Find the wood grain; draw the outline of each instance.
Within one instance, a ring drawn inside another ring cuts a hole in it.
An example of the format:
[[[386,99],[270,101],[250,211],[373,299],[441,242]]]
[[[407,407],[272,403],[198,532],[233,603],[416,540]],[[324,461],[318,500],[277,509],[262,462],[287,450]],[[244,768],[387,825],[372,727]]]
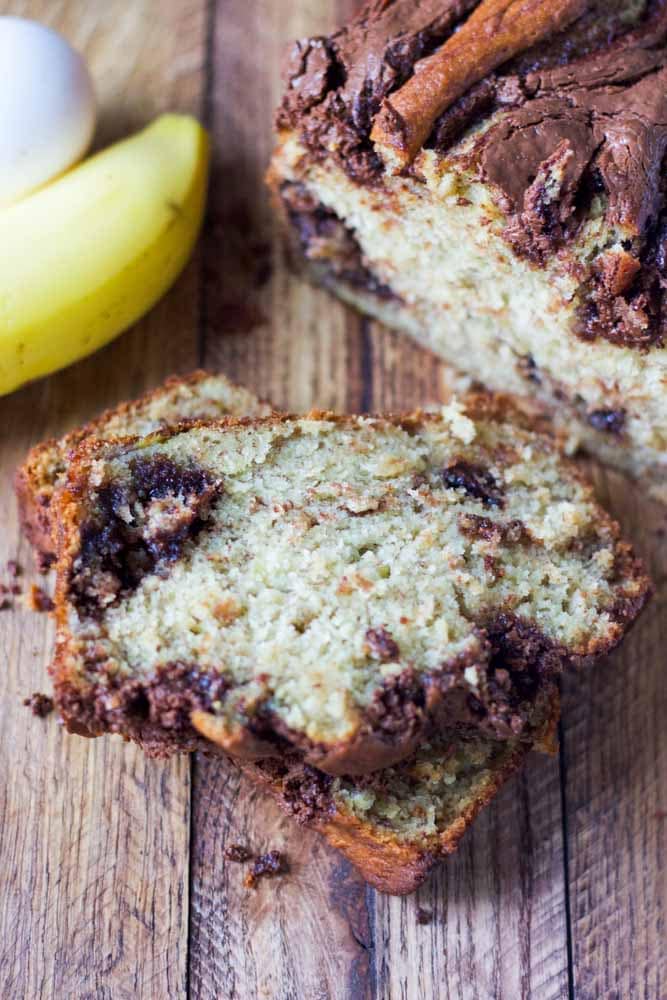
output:
[[[478,820],[461,847],[414,896],[397,899],[376,894],[374,912],[378,996],[390,1000],[407,997],[423,1000],[529,998],[552,1000],[567,997],[568,980],[561,826],[559,819],[559,771],[557,761],[534,755],[524,772],[511,782]],[[420,908],[433,915],[430,923],[422,926],[417,919]]]
[[[43,721],[31,718],[20,699],[47,686],[45,671],[53,638],[47,617],[17,611],[1,613],[0,638],[3,666],[0,743],[5,779],[0,788],[0,997],[93,999],[185,996],[188,911],[189,764],[184,759],[166,764],[147,761],[137,750],[116,740],[88,741],[64,735],[53,716]],[[98,141],[104,143],[147,121],[162,108],[200,109],[203,88],[205,10],[203,0],[139,0],[130,4],[117,0],[91,4],[83,0],[14,0],[1,12],[28,15],[59,28],[89,56],[102,110]],[[0,517],[0,567],[8,557],[32,566],[26,543],[19,539],[11,482],[13,470],[33,441],[92,417],[104,406],[133,395],[175,369],[194,366],[197,359],[198,278],[195,264],[147,320],[96,357],[0,401]]]
[[[194,782],[192,866],[192,927],[190,957],[190,994],[198,1000],[249,998],[302,998],[371,997],[371,933],[365,886],[353,870],[314,833],[299,830],[261,793],[241,778],[235,766],[221,759],[197,760]],[[232,844],[240,844],[258,853],[277,849],[289,859],[290,875],[262,882],[253,891],[243,888],[244,865],[225,860],[225,849]]]
[[[622,648],[583,677],[566,677],[563,722],[563,740],[569,864],[574,988],[577,999],[648,1000],[667,997],[667,680],[667,509],[651,503],[617,474],[592,469],[602,501],[617,516],[649,567],[657,589],[653,602]]]
[[[663,1000],[667,995],[667,867],[665,863],[667,515],[617,476],[596,471],[597,487],[650,563],[658,588],[652,607],[621,651],[591,673],[566,678],[562,754],[557,760],[536,756],[480,818],[460,849],[414,897],[396,900],[368,890],[354,870],[313,833],[301,830],[220,758],[152,762],[115,740],[86,741],[64,735],[53,718],[36,721],[20,705],[21,698],[46,686],[44,671],[52,640],[48,619],[16,610],[0,612],[0,644],[5,676],[0,703],[0,743],[7,779],[0,783],[0,997],[113,1000],[193,997],[199,1000],[529,1000]],[[357,316],[292,275],[261,181],[272,147],[271,118],[281,92],[280,67],[287,42],[301,35],[325,32],[355,11],[358,0],[104,0],[11,0],[1,12],[37,17],[60,28],[89,55],[101,98],[100,145],[143,123],[162,107],[203,110],[213,131],[215,164],[206,233],[200,253],[172,292],[137,328],[90,360],[0,401],[0,572],[10,557],[30,567],[30,555],[19,535],[9,476],[32,442],[92,416],[102,408],[205,360],[283,407],[301,411],[314,404],[350,411],[406,408],[445,399],[456,380],[436,360],[409,341]],[[244,890],[242,866],[224,859],[231,843],[282,850],[290,859],[291,875]],[[419,908],[431,915],[430,923],[418,923]]]

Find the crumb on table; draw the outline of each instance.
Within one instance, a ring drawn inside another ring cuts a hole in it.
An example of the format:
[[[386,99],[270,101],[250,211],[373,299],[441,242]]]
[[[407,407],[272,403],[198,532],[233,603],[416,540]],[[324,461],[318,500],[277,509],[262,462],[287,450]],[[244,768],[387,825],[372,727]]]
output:
[[[10,559],[5,564],[5,571],[9,580],[7,583],[0,582],[0,611],[7,610],[11,610],[13,607],[11,596],[19,596],[22,592],[22,588],[18,582],[18,578],[22,573],[22,568],[16,560]]]
[[[244,862],[250,860],[253,856],[251,851],[241,844],[230,844],[225,849],[224,854],[225,860],[236,862]]]
[[[256,858],[250,872],[247,873],[244,879],[244,886],[247,888],[255,888],[260,878],[275,876],[288,873],[289,867],[286,858],[277,851],[271,851]]]
[[[40,718],[44,718],[52,712],[54,708],[54,703],[52,698],[40,692],[34,692],[31,696],[23,700],[23,705],[30,708],[32,714]]]

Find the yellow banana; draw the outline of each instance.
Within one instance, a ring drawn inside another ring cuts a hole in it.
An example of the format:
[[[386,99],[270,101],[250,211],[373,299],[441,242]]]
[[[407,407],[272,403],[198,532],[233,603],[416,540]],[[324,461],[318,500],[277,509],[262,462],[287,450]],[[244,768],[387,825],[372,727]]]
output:
[[[201,225],[205,200],[209,157],[207,132],[191,117],[170,114],[162,116],[139,133],[104,150],[34,194],[0,211],[0,396],[23,384],[64,367],[101,347],[133,323],[164,294],[188,260]]]

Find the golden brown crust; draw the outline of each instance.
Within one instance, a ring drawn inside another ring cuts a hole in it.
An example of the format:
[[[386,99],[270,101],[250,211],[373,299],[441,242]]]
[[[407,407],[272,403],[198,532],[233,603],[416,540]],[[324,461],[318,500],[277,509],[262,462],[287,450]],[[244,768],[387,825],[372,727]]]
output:
[[[37,470],[40,458],[54,442],[46,442],[32,449],[26,461],[16,472],[14,482],[15,493],[17,500],[20,525],[34,550],[40,568],[46,569],[54,559],[55,549],[52,537],[52,526],[50,512],[53,490],[42,482]]]
[[[309,764],[333,776],[343,776],[350,773],[369,773],[389,767],[399,762],[414,751],[427,735],[426,719],[424,725],[415,729],[410,738],[391,743],[381,739],[376,732],[363,729],[349,741],[327,746],[312,746],[297,733],[288,733],[288,746],[302,746],[303,759]],[[230,725],[226,720],[206,712],[194,712],[191,716],[191,723],[195,730],[230,756],[241,762],[270,759],[276,756],[277,744],[261,738],[240,723]],[[276,730],[283,729],[276,719]]]
[[[568,26],[587,9],[587,0],[483,0],[460,29],[450,37],[444,45],[421,63],[417,72],[395,93],[385,100],[372,129],[371,138],[380,153],[399,169],[406,167],[415,157],[429,136],[437,118],[471,87],[509,59]]]
[[[362,728],[353,739],[348,742],[322,748],[306,749],[305,756],[307,762],[331,775],[340,776],[350,773],[369,773],[389,767],[399,762],[412,753],[426,737],[430,726],[429,720],[425,718],[409,735],[394,742],[387,742],[371,729]]]
[[[217,745],[230,756],[238,760],[249,761],[259,760],[273,757],[276,753],[275,745],[259,738],[239,723],[229,724],[227,720],[204,711],[199,710],[191,713],[190,719],[193,728],[211,743]]]

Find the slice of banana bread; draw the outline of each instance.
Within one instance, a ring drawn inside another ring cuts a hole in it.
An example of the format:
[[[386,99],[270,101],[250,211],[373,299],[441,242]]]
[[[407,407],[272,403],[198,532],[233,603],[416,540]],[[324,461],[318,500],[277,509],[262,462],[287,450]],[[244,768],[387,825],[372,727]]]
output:
[[[55,488],[65,473],[70,455],[87,437],[94,437],[107,440],[118,437],[141,436],[159,428],[194,419],[216,419],[229,414],[240,416],[267,416],[271,409],[245,389],[230,382],[225,376],[197,370],[186,377],[172,376],[163,385],[133,401],[108,410],[95,420],[57,439],[51,439],[34,447],[16,473],[15,484],[22,526],[35,549],[41,566],[46,567],[54,560],[55,552],[51,520],[51,502]]]
[[[316,829],[357,867],[364,879],[379,891],[398,895],[413,892],[443,857],[454,852],[467,829],[507,779],[520,768],[531,747],[520,740],[499,741],[481,738],[462,739],[444,734],[398,765],[364,777],[333,777],[309,765],[296,755],[241,765],[244,773],[269,791],[281,807],[299,823]]]
[[[451,726],[500,739],[537,739],[548,717],[555,680],[565,663],[581,663],[615,646],[645,601],[650,584],[614,525],[552,441],[512,424],[511,402],[478,396],[434,414],[376,418],[321,414],[205,424],[118,443],[84,442],[57,497],[59,551],[56,611],[58,630],[54,672],[58,706],[69,729],[90,734],[121,732],[158,753],[191,746],[196,731],[234,755],[258,759],[297,747],[307,761],[334,775],[370,772],[407,757],[436,727]]]
[[[603,460],[628,471],[667,499],[667,225],[664,160],[667,143],[667,2],[661,0],[440,0],[370,0],[353,23],[330,36],[305,39],[295,44],[290,60],[287,91],[278,115],[279,144],[268,179],[311,274],[353,305],[406,332],[492,389],[531,395],[553,412],[572,438]]]

